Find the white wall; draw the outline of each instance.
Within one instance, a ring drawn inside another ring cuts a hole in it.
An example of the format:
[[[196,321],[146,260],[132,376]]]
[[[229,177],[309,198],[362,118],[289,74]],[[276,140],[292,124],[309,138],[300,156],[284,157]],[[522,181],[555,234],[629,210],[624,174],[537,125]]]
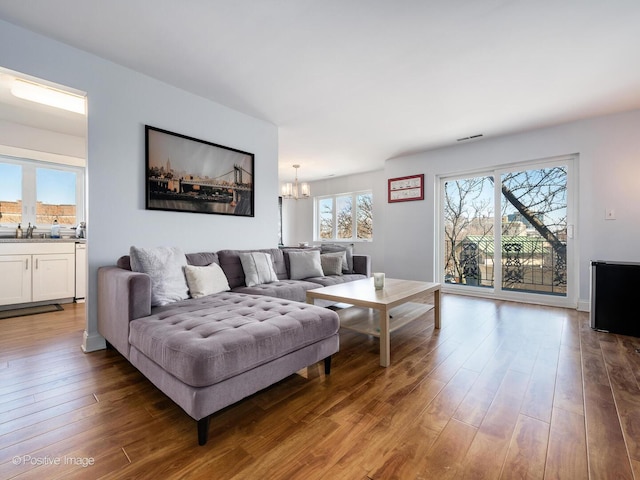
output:
[[[436,176],[524,161],[534,160],[575,153],[579,154],[578,167],[579,182],[576,239],[579,275],[578,305],[580,309],[589,309],[590,264],[593,259],[640,262],[640,251],[637,240],[640,235],[640,110],[626,113],[590,119],[516,135],[485,139],[471,143],[388,160],[385,165],[385,177],[395,177],[422,173],[426,174],[425,202],[408,202],[397,204],[384,204],[386,231],[384,257],[385,270],[389,275],[415,279],[431,280],[435,278],[435,188]],[[605,220],[605,208],[615,208],[616,220]]]
[[[520,162],[543,159],[570,154],[578,154],[577,169],[578,179],[577,224],[575,229],[578,276],[578,309],[588,310],[590,299],[590,265],[592,260],[640,262],[640,250],[637,245],[640,234],[640,134],[640,110],[595,118],[509,136],[483,139],[475,142],[387,160],[384,170],[314,182],[311,186],[313,195],[335,194],[374,187],[374,243],[356,245],[356,251],[373,255],[374,270],[384,271],[392,277],[431,281],[436,278],[435,261],[436,177]],[[313,239],[313,202],[309,200],[284,200],[283,216],[285,245]],[[425,201],[387,203],[386,192],[388,178],[425,173]],[[616,220],[605,220],[606,208],[614,208]]]
[[[379,206],[386,201],[386,181],[383,170],[379,170],[349,176],[337,177],[310,183],[311,193],[313,197],[328,195],[333,195],[371,189],[373,194],[373,220],[374,228],[373,235],[374,239],[370,242],[354,242],[354,253],[372,255],[372,271],[383,271],[384,259],[385,219]],[[313,242],[313,224],[314,208],[313,198],[294,200],[283,199],[283,244],[288,245],[296,245],[300,242]]]
[[[86,139],[82,137],[74,136],[28,126],[4,120],[0,120],[0,145],[5,149],[7,154],[12,151],[6,148],[6,147],[36,152],[45,152],[60,157],[72,157],[77,159],[75,165],[84,165],[84,161],[86,154]],[[28,159],[38,155],[37,154],[28,156]],[[1,148],[0,153],[4,153]]]
[[[88,241],[89,272],[88,313],[86,347],[90,350],[101,346],[102,340],[97,334],[96,303],[96,274],[98,266],[114,264],[119,256],[127,253],[130,246],[176,245],[188,252],[217,250],[227,248],[275,247],[277,243],[277,208],[278,180],[277,176],[278,134],[275,126],[206,100],[107,61],[0,20],[0,66],[87,92],[88,100]],[[154,126],[255,154],[255,218],[144,210],[144,124]]]

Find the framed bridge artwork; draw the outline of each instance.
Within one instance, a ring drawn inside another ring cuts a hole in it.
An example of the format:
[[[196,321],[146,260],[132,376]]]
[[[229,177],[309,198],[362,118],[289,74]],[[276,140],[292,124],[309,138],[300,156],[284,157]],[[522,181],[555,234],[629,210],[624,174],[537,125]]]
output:
[[[145,130],[146,176],[146,209],[254,217],[254,154],[223,146],[146,125]]]

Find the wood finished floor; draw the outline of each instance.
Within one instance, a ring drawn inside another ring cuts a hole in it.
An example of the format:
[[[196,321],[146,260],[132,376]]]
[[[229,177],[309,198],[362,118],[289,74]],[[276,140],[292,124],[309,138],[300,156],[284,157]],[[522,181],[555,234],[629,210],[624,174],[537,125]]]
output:
[[[450,295],[442,296],[442,330],[434,332],[432,314],[392,334],[392,366],[379,368],[377,339],[341,330],[341,350],[334,358],[332,373],[325,377],[321,362],[213,416],[208,445],[197,446],[196,424],[113,350],[84,354],[79,347],[84,326],[84,305],[65,305],[65,311],[0,321],[0,478],[95,479],[101,478],[288,479],[518,479],[640,479],[640,366],[640,339],[595,332],[589,328],[587,314],[574,311]],[[88,467],[73,463],[92,462]]]

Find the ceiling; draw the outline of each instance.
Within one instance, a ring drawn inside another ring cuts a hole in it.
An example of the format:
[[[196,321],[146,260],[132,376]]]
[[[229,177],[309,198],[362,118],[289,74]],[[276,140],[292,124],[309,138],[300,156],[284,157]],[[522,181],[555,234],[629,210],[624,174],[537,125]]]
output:
[[[293,164],[300,164],[299,178],[306,181],[379,169],[394,156],[458,144],[457,139],[482,134],[470,142],[589,117],[640,108],[640,3],[636,0],[329,0],[100,0],[0,0],[0,18],[92,53],[278,126],[280,179],[290,179],[294,173]]]

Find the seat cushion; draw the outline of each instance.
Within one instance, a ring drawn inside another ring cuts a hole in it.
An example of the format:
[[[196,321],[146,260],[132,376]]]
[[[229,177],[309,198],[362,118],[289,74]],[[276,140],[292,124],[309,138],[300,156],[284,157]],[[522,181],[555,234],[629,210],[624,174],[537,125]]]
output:
[[[314,277],[305,279],[305,281],[314,283],[319,284],[316,288],[321,288],[318,286],[322,286],[324,287],[348,282],[368,278],[364,275],[358,274],[344,274],[342,275],[331,275],[319,277]]]
[[[322,285],[317,282],[313,282],[298,280],[281,280],[281,281],[257,285],[250,287],[241,286],[233,289],[234,292],[252,295],[262,295],[301,302],[306,302],[306,291],[312,289],[320,288]]]
[[[269,297],[225,292],[196,299],[192,299],[153,309],[151,316],[131,321],[129,342],[147,357],[184,383],[196,387],[208,386],[246,371],[335,334],[339,328],[339,320],[336,312],[316,306]]]

